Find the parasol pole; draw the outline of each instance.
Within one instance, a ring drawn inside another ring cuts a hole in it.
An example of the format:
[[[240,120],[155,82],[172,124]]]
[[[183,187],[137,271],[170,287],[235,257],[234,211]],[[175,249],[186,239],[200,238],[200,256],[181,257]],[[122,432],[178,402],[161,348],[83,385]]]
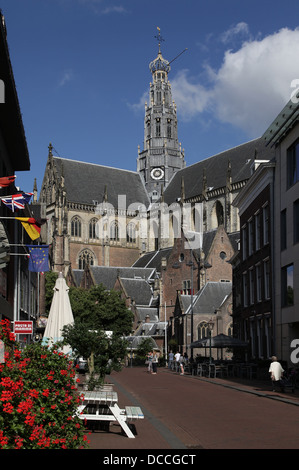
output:
[[[166,315],[166,301],[165,304],[165,355],[166,367],[167,365],[167,330]]]

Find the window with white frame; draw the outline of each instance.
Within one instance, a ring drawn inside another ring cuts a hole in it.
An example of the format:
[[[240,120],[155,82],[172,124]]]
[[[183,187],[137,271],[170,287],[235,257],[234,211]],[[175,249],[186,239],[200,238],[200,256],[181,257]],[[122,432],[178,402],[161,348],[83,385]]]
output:
[[[191,280],[184,280],[183,283],[183,294],[186,295],[190,295],[191,293]]]
[[[208,337],[209,333],[208,323],[206,322],[201,322],[198,327],[197,331],[198,335],[198,340],[203,339]]]

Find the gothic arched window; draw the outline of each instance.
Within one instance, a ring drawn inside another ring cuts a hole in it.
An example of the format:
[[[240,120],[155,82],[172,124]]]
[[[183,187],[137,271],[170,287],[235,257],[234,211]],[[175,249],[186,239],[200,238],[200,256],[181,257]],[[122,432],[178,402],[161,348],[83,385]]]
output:
[[[208,337],[209,333],[208,324],[207,322],[201,322],[198,327],[198,340],[203,339],[207,337]]]
[[[78,260],[78,267],[83,270],[87,264],[88,265],[93,266],[94,264],[95,259],[94,255],[90,250],[86,249],[79,253]]]
[[[222,204],[217,200],[216,203],[216,213],[218,225],[223,225],[224,221],[224,213]]]
[[[110,239],[114,240],[115,241],[119,241],[119,229],[118,222],[115,221],[111,223],[110,228]]]
[[[136,228],[134,223],[132,222],[127,225],[127,242],[131,243],[135,243],[136,241]]]
[[[96,227],[98,220],[95,218],[93,218],[89,223],[89,237],[90,239],[94,239],[97,238],[96,231]]]
[[[72,218],[71,223],[71,236],[77,237],[81,237],[81,219],[77,216],[76,216]]]
[[[213,229],[219,227],[219,226],[224,224],[224,211],[222,203],[218,200],[217,200],[214,205],[211,214],[211,221],[210,221],[212,230]]]

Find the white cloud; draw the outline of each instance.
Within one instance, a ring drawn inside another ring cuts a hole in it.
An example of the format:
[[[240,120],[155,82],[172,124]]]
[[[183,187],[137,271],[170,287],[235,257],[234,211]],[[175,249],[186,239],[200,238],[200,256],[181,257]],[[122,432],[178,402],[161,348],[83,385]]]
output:
[[[233,26],[222,34],[221,36],[221,40],[224,44],[228,43],[235,38],[235,37],[240,35],[244,37],[244,36],[248,37],[249,35],[249,29],[247,23],[243,22],[239,22],[239,23]]]
[[[236,51],[227,50],[224,54],[223,62],[219,70],[206,69],[209,80],[208,85],[203,86],[199,81],[195,82],[187,70],[181,71],[171,80],[174,98],[178,107],[178,113],[184,119],[191,118],[207,111],[211,113],[222,122],[229,123],[246,131],[251,138],[262,134],[291,96],[292,91],[291,82],[295,79],[299,79],[299,29],[292,30],[284,28],[275,33],[259,40],[248,40]],[[241,23],[236,30],[248,32],[245,24]]]
[[[207,108],[211,94],[212,93],[200,84],[192,83],[188,77],[188,70],[181,70],[171,82],[172,88],[172,93],[179,112],[184,120],[189,120],[193,118],[196,114],[201,113]]]
[[[127,106],[135,112],[138,113],[143,110],[144,111],[146,102],[148,103],[149,94],[148,91],[145,91],[141,97],[138,103],[134,103],[134,104],[127,102]]]
[[[77,0],[79,4],[81,4],[88,7],[92,9],[92,11],[96,14],[103,15],[114,14],[112,13],[121,14],[126,13],[127,10],[123,6],[119,5],[118,6],[114,5],[115,6],[108,5],[110,6],[105,7],[105,0]],[[107,2],[109,3],[110,0]]]
[[[117,13],[121,14],[126,12],[126,9],[122,6],[111,6],[113,7],[108,7],[102,10],[101,13],[102,14],[106,14]]]
[[[58,84],[59,87],[62,87],[67,83],[73,79],[73,74],[72,70],[65,70]]]

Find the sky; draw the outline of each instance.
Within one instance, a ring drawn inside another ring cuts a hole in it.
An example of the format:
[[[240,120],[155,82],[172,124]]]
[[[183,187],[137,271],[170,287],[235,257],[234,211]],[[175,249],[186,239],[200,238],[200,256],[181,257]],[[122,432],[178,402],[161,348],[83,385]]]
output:
[[[178,137],[185,152],[185,159],[188,166],[225,150],[261,136],[286,104],[299,86],[299,2],[295,0],[280,2],[261,0],[17,0],[0,0],[0,7],[5,17],[10,54],[23,121],[31,165],[30,171],[17,173],[16,185],[24,191],[32,191],[35,177],[40,191],[48,155],[48,148],[50,141],[54,148],[53,154],[65,158],[135,171],[139,145],[143,149],[145,103],[148,99],[151,76],[148,65],[158,54],[157,32],[160,27],[162,39],[161,48],[163,57],[170,62],[184,51],[171,65],[169,76],[174,100],[177,106]]]

